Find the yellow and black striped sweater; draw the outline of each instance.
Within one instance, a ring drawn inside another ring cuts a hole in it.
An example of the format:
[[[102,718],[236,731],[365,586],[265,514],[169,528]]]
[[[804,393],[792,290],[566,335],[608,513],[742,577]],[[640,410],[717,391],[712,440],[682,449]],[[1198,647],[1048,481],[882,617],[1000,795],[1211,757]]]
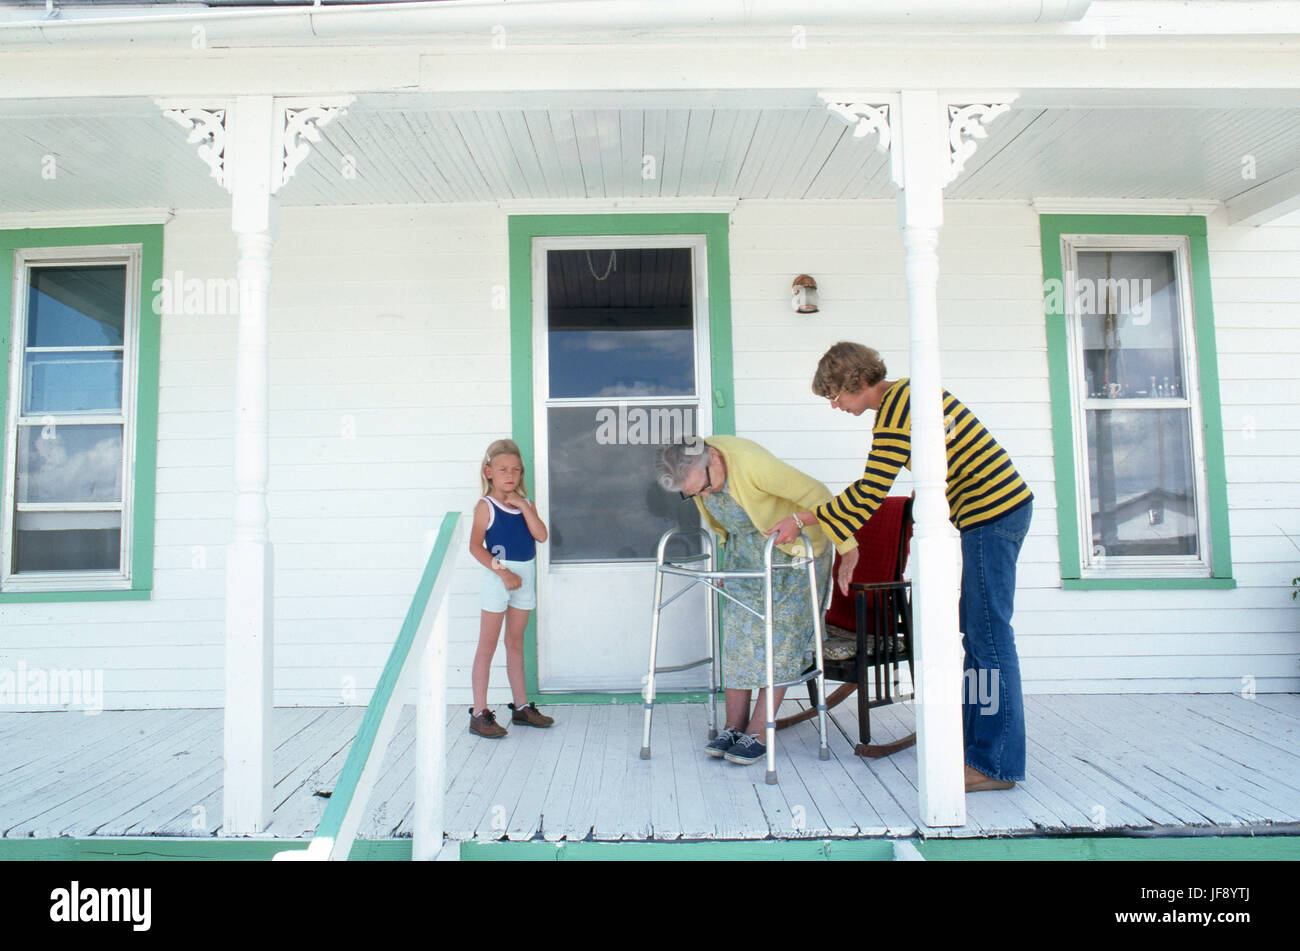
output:
[[[1032,493],[1013,465],[1009,456],[969,409],[944,389],[943,405],[947,447],[947,495],[952,523],[963,532],[1007,514],[1033,499]],[[884,395],[873,426],[871,448],[863,476],[832,500],[813,510],[818,520],[836,542],[845,540],[866,522],[882,503],[902,467],[911,468],[910,382],[907,378],[897,381]]]

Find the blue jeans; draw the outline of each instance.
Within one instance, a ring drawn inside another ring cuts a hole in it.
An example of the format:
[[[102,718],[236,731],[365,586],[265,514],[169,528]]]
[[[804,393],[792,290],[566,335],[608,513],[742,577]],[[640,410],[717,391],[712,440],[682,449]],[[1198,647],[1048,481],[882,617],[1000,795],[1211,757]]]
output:
[[[996,780],[1024,780],[1026,756],[1024,710],[1019,663],[1011,622],[1016,584],[1016,562],[1032,518],[1032,500],[1013,512],[960,534],[963,560],[959,614],[965,656],[962,689],[963,728],[966,763]]]

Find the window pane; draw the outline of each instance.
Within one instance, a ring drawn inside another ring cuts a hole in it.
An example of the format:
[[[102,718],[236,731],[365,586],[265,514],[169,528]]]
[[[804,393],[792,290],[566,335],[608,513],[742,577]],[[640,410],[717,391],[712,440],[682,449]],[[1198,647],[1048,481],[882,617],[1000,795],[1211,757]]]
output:
[[[698,528],[700,523],[696,505],[660,488],[653,471],[654,457],[661,444],[695,434],[696,409],[690,407],[633,406],[622,408],[553,408],[548,410],[550,499],[551,510],[550,559],[552,563],[654,559],[661,535],[671,527]],[[686,543],[670,554],[686,553]]]
[[[1188,410],[1115,410],[1090,411],[1086,412],[1091,493],[1093,556],[1199,556],[1198,534]]]
[[[59,571],[118,570],[120,566],[121,512],[18,512],[16,523],[13,571]]]
[[[17,501],[26,503],[73,502],[120,502],[122,498],[122,424],[107,425],[34,425],[19,427],[17,463]]]
[[[92,352],[28,352],[25,357],[23,415],[69,412],[121,412],[122,403],[123,355],[121,351],[104,350]]]
[[[30,269],[27,347],[99,346],[121,346],[124,342],[126,265],[99,265],[66,267],[34,267]]]
[[[1079,272],[1075,285],[1075,303],[1081,321],[1087,397],[1130,398],[1183,398],[1186,394],[1183,371],[1179,305],[1175,253],[1166,251],[1080,251],[1077,256]]]
[[[695,395],[695,379],[692,260],[690,248],[668,249],[600,249],[548,252],[548,338],[550,394],[552,398],[605,398]]]

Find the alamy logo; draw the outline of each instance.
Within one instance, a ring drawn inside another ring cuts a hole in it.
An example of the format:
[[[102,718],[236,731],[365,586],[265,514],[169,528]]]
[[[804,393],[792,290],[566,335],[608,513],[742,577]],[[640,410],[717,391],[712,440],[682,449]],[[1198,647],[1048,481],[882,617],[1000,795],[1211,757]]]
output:
[[[46,706],[51,705],[80,708],[89,716],[97,715],[103,711],[103,669],[51,669],[28,666],[25,661],[19,661],[15,669],[0,667],[0,705]]]
[[[1109,314],[1131,318],[1133,326],[1144,326],[1150,323],[1152,315],[1151,305],[1153,292],[1153,281],[1149,279],[1084,278],[1067,271],[1063,279],[1049,278],[1043,285],[1047,308],[1050,313],[1063,313],[1067,293],[1072,297],[1075,314],[1102,316]]]
[[[695,410],[691,407],[629,407],[623,402],[616,407],[602,407],[596,411],[595,441],[601,445],[660,445],[672,443],[686,443],[690,454],[696,454],[703,450],[703,441],[696,435]]]
[[[152,285],[153,292],[152,309],[156,315],[189,315],[222,316],[239,314],[241,307],[241,284],[236,278],[186,278],[182,270],[177,270],[172,278],[162,277],[155,280]]]
[[[966,704],[977,709],[978,716],[995,716],[1000,708],[1001,688],[1000,669],[972,668],[959,669],[953,666],[941,665],[930,680],[932,695],[943,697],[946,701],[959,699]],[[915,699],[919,702],[925,702],[927,692],[925,688],[926,681],[918,680],[915,684]]]
[[[148,931],[151,926],[151,888],[82,888],[77,880],[73,880],[68,888],[56,888],[51,893],[50,919],[54,922],[130,922],[134,931]]]

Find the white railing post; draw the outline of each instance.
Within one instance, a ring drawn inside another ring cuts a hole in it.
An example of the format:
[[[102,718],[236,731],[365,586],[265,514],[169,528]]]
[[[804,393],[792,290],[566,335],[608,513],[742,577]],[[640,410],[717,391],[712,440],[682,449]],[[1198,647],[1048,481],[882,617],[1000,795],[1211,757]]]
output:
[[[430,637],[420,659],[416,708],[416,783],[413,816],[412,860],[426,861],[436,859],[443,846],[446,757],[446,727],[447,641],[449,630],[449,600],[444,597],[438,606]]]

